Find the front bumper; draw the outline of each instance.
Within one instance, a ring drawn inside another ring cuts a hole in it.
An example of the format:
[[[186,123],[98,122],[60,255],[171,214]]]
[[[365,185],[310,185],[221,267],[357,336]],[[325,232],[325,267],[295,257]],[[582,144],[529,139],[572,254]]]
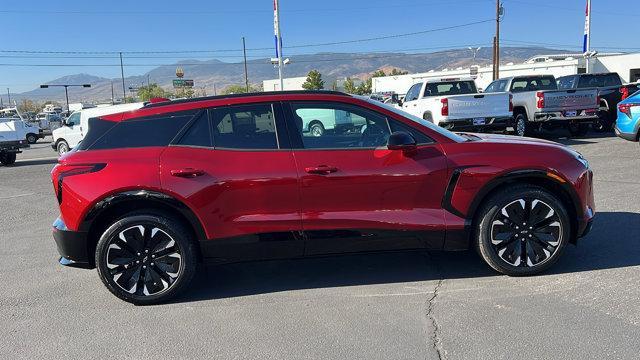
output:
[[[440,122],[439,126],[452,131],[466,131],[473,132],[496,131],[501,131],[513,126],[513,119],[510,115],[509,117],[491,117],[485,118],[485,124],[481,125],[474,125],[474,119],[462,119],[450,120],[446,122]]]
[[[60,264],[67,266],[85,268],[93,268],[95,267],[91,256],[89,256],[89,250],[87,236],[86,232],[73,231],[68,229],[61,218],[57,218],[53,225],[53,236],[56,243],[57,249],[61,257],[59,260]]]

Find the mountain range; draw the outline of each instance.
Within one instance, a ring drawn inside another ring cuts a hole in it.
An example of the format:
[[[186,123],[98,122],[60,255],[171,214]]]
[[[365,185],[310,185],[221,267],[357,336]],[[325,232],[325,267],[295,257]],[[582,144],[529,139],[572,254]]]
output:
[[[335,79],[349,77],[364,79],[379,68],[388,71],[395,68],[412,73],[448,68],[467,67],[474,64],[482,65],[491,64],[492,49],[483,48],[476,54],[475,63],[470,49],[457,49],[427,53],[413,54],[396,52],[392,53],[322,53],[291,56],[291,63],[285,66],[284,73],[286,77],[295,77],[306,76],[309,71],[315,69],[321,73],[328,89]],[[156,83],[167,89],[172,89],[172,80],[176,78],[175,71],[178,66],[184,70],[185,79],[194,79],[195,89],[210,95],[214,95],[214,88],[218,93],[227,86],[234,84],[244,84],[244,63],[228,63],[216,59],[206,60],[195,60],[185,59],[172,64],[157,67],[142,75],[125,77],[125,87],[138,86],[147,82]],[[82,73],[66,76],[46,82],[44,84],[91,84],[91,88],[69,88],[70,102],[91,102],[111,100],[112,83],[116,99],[122,97],[122,78],[109,79]],[[536,47],[502,47],[501,52],[501,63],[520,63],[535,55],[563,53],[565,51]],[[249,81],[261,88],[263,80],[278,78],[277,70],[271,63],[269,58],[251,60],[247,62]],[[63,102],[65,98],[64,89],[60,88],[38,89],[13,95],[16,99],[53,100]]]

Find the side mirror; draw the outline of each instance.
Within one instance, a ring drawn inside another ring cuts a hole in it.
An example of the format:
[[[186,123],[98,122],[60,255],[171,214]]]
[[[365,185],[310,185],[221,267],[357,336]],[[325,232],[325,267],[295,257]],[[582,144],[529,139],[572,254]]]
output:
[[[394,132],[389,136],[387,146],[389,150],[401,150],[406,153],[407,152],[412,152],[417,149],[417,145],[416,141],[412,135],[406,132],[402,131]]]

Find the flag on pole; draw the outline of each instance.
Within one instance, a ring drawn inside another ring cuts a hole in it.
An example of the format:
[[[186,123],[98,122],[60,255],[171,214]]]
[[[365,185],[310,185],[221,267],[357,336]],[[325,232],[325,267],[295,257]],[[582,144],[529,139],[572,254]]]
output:
[[[585,26],[583,44],[583,53],[587,53],[590,49],[590,28],[591,0],[587,0],[585,15]]]

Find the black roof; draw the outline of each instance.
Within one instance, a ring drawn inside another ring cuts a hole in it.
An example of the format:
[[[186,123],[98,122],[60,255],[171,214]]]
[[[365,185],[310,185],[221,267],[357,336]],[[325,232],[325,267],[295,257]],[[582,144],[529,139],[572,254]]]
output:
[[[146,103],[144,107],[152,107],[186,103],[201,101],[234,98],[275,95],[287,95],[310,94],[332,95],[351,96],[351,95],[342,92],[326,90],[294,90],[292,91],[280,91],[258,92],[235,94],[198,97],[186,99],[173,100],[169,101],[153,103]]]

